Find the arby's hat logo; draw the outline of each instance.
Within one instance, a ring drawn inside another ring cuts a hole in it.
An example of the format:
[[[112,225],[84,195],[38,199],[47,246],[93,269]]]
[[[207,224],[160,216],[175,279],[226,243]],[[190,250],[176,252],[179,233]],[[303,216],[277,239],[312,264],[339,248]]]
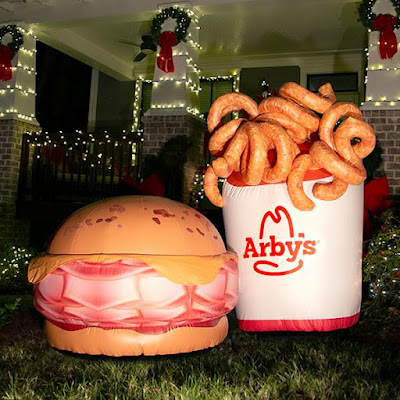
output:
[[[255,261],[253,267],[256,272],[263,275],[267,275],[278,276],[291,274],[301,269],[304,265],[304,261],[307,257],[315,254],[318,241],[314,240],[307,240],[304,233],[300,232],[296,234],[290,214],[284,206],[277,206],[274,212],[270,211],[266,212],[263,217],[260,226],[259,234],[258,238],[246,237],[246,244],[243,256],[246,259],[251,258]],[[285,224],[276,230],[280,235],[270,234],[275,230],[270,231],[266,230],[266,226],[270,226],[274,224]]]

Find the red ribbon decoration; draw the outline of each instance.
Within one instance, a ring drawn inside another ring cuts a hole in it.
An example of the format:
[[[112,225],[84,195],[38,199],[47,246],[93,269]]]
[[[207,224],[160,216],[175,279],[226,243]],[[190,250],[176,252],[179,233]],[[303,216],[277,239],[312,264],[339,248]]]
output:
[[[158,42],[161,48],[159,56],[157,58],[157,64],[158,68],[165,72],[170,73],[174,72],[174,67],[172,55],[172,47],[177,45],[177,41],[175,32],[169,31],[164,31],[158,38]]]
[[[14,55],[13,51],[7,46],[5,45],[0,44],[0,80],[3,81],[7,81],[11,79],[12,78],[12,74],[11,61]]]
[[[391,58],[397,53],[397,45],[398,45],[396,36],[394,32],[394,27],[397,23],[397,18],[390,14],[379,14],[372,23],[372,29],[375,31],[380,31],[379,39],[380,47],[380,54],[382,59]]]

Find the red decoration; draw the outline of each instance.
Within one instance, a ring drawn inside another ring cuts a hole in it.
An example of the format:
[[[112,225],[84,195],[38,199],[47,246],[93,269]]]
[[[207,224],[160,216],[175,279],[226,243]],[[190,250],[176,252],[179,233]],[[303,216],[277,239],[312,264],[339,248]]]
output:
[[[397,20],[396,17],[390,14],[379,14],[372,23],[372,29],[375,31],[380,31],[379,39],[380,47],[380,54],[382,59],[391,58],[397,53],[397,47],[398,45],[396,36],[394,32],[394,28],[397,24]]]
[[[379,216],[385,211],[392,206],[392,200],[389,199],[390,194],[389,190],[389,186],[388,182],[387,177],[382,177],[380,178],[374,179],[366,184],[364,187],[364,240],[369,239],[372,235],[372,224],[370,219],[371,215],[375,216]]]
[[[128,175],[123,178],[122,182],[125,187],[129,189],[144,195],[155,196],[165,196],[166,187],[164,182],[161,176],[157,173],[153,173],[142,181],[143,182],[139,183],[135,179]]]
[[[174,72],[174,67],[172,55],[172,47],[178,44],[177,40],[176,35],[173,31],[164,31],[158,38],[158,42],[161,48],[159,56],[157,58],[157,65],[161,70],[165,72],[170,73]]]
[[[11,79],[12,77],[11,61],[14,55],[13,51],[7,46],[0,44],[0,80],[3,81],[7,81]]]

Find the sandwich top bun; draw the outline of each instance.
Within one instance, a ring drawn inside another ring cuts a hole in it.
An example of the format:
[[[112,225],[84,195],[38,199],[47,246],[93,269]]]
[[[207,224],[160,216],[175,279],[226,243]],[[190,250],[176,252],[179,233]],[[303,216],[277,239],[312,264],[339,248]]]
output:
[[[35,257],[29,264],[28,278],[31,283],[38,283],[60,266],[68,262],[81,261],[92,263],[110,262],[124,259],[133,258],[152,266],[157,272],[176,283],[191,285],[198,285],[213,281],[224,263],[230,259],[237,260],[236,254],[227,251],[219,233],[212,223],[196,210],[178,202],[161,197],[141,196],[123,196],[103,200],[93,203],[75,212],[60,226],[49,244],[46,252]]]
[[[62,255],[74,254],[78,255],[101,254],[136,254],[208,256],[218,255],[227,252],[220,235],[212,223],[199,212],[183,204],[166,198],[149,196],[125,196],[121,197],[105,199],[91,204],[79,210],[70,216],[59,228],[48,247],[47,254]]]

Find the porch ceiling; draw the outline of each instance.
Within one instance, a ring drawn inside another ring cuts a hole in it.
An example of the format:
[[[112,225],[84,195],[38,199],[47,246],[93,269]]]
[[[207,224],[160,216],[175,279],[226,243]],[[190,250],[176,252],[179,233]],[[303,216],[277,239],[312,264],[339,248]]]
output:
[[[357,20],[358,16],[357,9],[359,0],[272,0],[264,1],[194,0],[190,3],[200,15],[200,43],[203,48],[200,54],[200,67],[203,73],[212,73],[217,64],[236,67],[245,63],[247,67],[252,60],[280,56],[307,53],[325,53],[341,51],[361,51],[367,43],[366,30]],[[140,43],[140,36],[150,32],[151,21],[157,10],[157,1],[134,1],[116,0],[108,3],[103,0],[82,1],[65,3],[65,0],[36,0],[36,2],[7,2],[15,5],[13,11],[0,11],[0,19],[4,21],[6,16],[12,13],[15,20],[23,19],[34,24],[34,30],[40,40],[101,70],[120,79],[131,79],[134,75],[143,74],[151,78],[154,65],[154,55],[137,64],[131,61],[139,49],[117,41],[124,40]],[[51,5],[40,5],[47,2]]]

